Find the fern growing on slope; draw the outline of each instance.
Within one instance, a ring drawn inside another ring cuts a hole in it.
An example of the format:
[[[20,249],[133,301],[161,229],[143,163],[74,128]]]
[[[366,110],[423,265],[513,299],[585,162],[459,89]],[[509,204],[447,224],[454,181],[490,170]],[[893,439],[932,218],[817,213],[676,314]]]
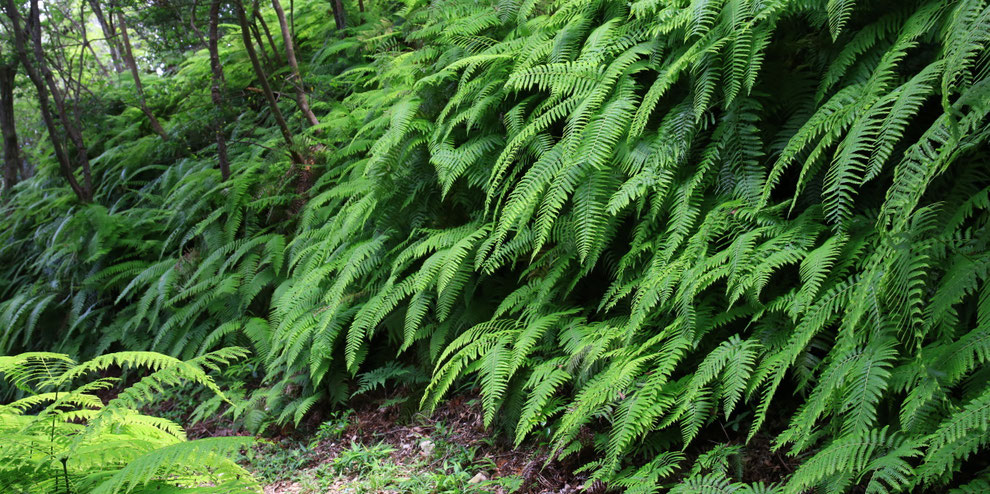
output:
[[[974,206],[986,184],[985,153],[987,98],[983,57],[953,58],[956,33],[969,29],[972,42],[985,48],[986,3],[917,2],[848,34],[851,11],[871,11],[861,4],[726,2],[636,3],[623,23],[609,22],[609,3],[563,3],[540,22],[548,34],[529,34],[536,48],[509,31],[504,41],[449,65],[461,91],[475,92],[493,77],[503,82],[506,143],[485,184],[494,234],[478,252],[479,267],[490,274],[527,255],[531,266],[550,266],[518,289],[549,281],[513,309],[460,335],[440,357],[425,403],[434,406],[458,375],[476,373],[489,419],[500,406],[520,441],[539,423],[553,422],[556,452],[572,452],[584,427],[605,422],[611,429],[593,479],[615,479],[626,457],[654,444],[688,448],[721,414],[727,422],[743,403],[753,407],[749,438],[761,432],[780,388],[793,389],[801,398],[775,444],[795,455],[819,451],[783,485],[786,492],[825,486],[839,492],[858,482],[871,491],[898,491],[946,481],[984,444],[985,417],[979,411],[984,355],[978,350],[953,382],[932,376],[935,350],[964,335],[983,334],[982,324],[958,313],[984,284],[984,270],[945,266],[949,259],[971,256],[986,212]],[[786,30],[798,19],[824,29],[800,35],[801,43],[831,45],[831,39],[851,41],[822,51],[814,63],[795,67],[776,57],[796,33]],[[611,281],[594,312],[571,291],[580,277],[605,275]],[[947,78],[972,82],[942,100],[942,115],[918,113],[938,100],[937,81]],[[901,406],[918,427],[897,432],[879,428]],[[569,309],[577,312],[547,330],[536,322]],[[454,119],[438,134],[450,148],[459,120]],[[875,444],[875,449],[845,453],[842,444]],[[514,243],[524,251],[501,257],[498,250]],[[774,79],[784,74],[797,82],[787,88]],[[519,339],[517,325],[539,344]],[[574,398],[550,399],[569,387]],[[958,385],[977,388],[957,398]],[[681,432],[678,441],[665,432],[672,428]],[[967,165],[950,165],[967,155]],[[483,138],[475,129],[468,142]]]
[[[150,402],[166,387],[185,382],[195,382],[224,397],[207,372],[247,355],[245,351],[236,347],[217,351],[186,361],[151,352],[126,352],[105,354],[87,362],[77,363],[64,354],[33,352],[0,358],[0,373],[7,382],[24,392],[20,398],[0,407],[0,484],[6,492],[116,493],[121,492],[167,492],[193,488],[202,492],[261,492],[251,475],[226,456],[252,443],[254,439],[243,437],[219,437],[187,441],[182,427],[168,420],[141,414],[136,410]],[[113,378],[86,379],[91,374],[113,366],[144,368],[151,372],[104,404],[95,393],[115,386]]]
[[[293,193],[290,164],[271,147],[278,140],[265,109],[244,112],[228,130],[249,143],[235,147],[232,181],[222,184],[207,160],[192,156],[153,170],[126,158],[154,151],[113,141],[102,157],[105,205],[74,213],[64,199],[49,217],[9,216],[2,259],[32,259],[3,266],[0,349],[23,349],[42,331],[68,326],[67,351],[90,343],[153,348],[190,358],[226,341],[251,343],[264,363],[270,389],[255,396],[252,413],[274,410],[275,420],[300,422],[319,403],[346,399],[353,377],[409,365],[433,371],[422,404],[433,407],[462,382],[478,386],[486,424],[505,430],[517,442],[547,439],[558,457],[591,450],[601,457],[587,465],[592,480],[637,492],[746,492],[979,490],[987,479],[977,458],[988,446],[988,220],[990,216],[988,149],[990,6],[986,1],[675,0],[434,1],[413,0],[387,16],[327,40],[309,2],[300,2],[308,55],[320,125],[305,132],[313,149],[312,184]],[[768,441],[798,467],[774,484],[750,483],[730,466],[756,441]],[[232,88],[251,84],[240,45],[226,47]],[[20,187],[15,208],[44,201],[44,175]],[[207,71],[202,55],[190,55],[181,80],[189,86]]]

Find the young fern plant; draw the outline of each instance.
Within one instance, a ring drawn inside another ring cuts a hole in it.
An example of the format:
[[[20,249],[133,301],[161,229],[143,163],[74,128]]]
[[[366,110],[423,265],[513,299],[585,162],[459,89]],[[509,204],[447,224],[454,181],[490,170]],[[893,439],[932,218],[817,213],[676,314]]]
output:
[[[21,398],[0,407],[0,490],[6,493],[113,494],[117,493],[176,492],[194,488],[196,492],[221,493],[260,492],[260,486],[247,471],[229,458],[230,454],[254,442],[251,437],[221,437],[187,440],[182,427],[169,420],[143,414],[138,411],[166,388],[184,383],[196,383],[209,389],[225,400],[224,393],[207,373],[245,356],[248,351],[232,346],[185,361],[153,352],[123,352],[106,354],[79,364],[63,353],[35,352],[0,357],[0,372],[5,382],[24,392]],[[96,392],[113,387],[116,378],[90,376],[112,366],[145,369],[151,372],[104,404]]]

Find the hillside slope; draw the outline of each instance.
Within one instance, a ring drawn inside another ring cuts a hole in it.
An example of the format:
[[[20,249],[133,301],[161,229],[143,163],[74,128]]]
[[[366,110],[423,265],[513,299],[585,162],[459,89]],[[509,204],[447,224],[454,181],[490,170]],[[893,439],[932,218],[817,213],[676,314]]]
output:
[[[294,1],[292,20],[300,75],[287,63],[276,11],[262,7],[272,41],[257,48],[236,24],[235,10],[221,10],[222,100],[213,99],[208,49],[187,50],[158,76],[143,74],[148,110],[162,122],[163,138],[136,104],[133,82],[122,76],[76,102],[92,169],[92,202],[74,196],[35,117],[18,121],[35,174],[11,188],[0,218],[0,353],[46,349],[86,357],[112,349],[152,350],[186,358],[232,343],[251,347],[266,386],[246,394],[237,412],[249,425],[301,422],[313,408],[343,403],[354,393],[397,383],[421,390],[422,406],[431,410],[459,385],[478,387],[485,425],[521,442],[546,442],[557,456],[593,452],[589,478],[629,492],[845,492],[899,492],[990,487],[984,452],[990,440],[990,166],[988,148],[990,6],[984,1],[689,0],[419,1],[369,7],[361,24],[337,30],[327,2]],[[743,484],[730,465],[759,440],[800,463],[779,485]],[[217,121],[226,140],[230,177],[221,171],[213,126]],[[17,115],[33,115],[37,107],[25,82]],[[244,39],[272,69],[259,80]],[[299,89],[307,93],[316,124],[300,109]]]

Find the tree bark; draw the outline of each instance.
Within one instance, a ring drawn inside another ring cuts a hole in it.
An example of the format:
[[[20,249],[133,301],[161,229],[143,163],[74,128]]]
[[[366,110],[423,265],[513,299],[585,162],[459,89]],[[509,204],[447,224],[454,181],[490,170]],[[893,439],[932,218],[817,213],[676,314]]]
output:
[[[363,13],[365,12],[364,1],[362,0],[358,0],[359,10],[359,12]]]
[[[260,51],[261,51],[261,55],[265,62],[265,66],[269,68],[269,70],[273,70],[277,68],[275,62],[269,57],[267,49],[265,47],[265,43],[255,22],[252,21],[250,25],[251,30]],[[250,19],[254,19],[253,14]],[[274,53],[274,46],[273,48],[273,55]]]
[[[163,140],[168,140],[168,136],[161,124],[151,111],[147,104],[143,89],[143,85],[141,81],[138,69],[132,52],[131,43],[130,44],[125,18],[122,13],[118,12],[117,16],[122,42],[124,60],[130,71],[135,84],[140,107],[142,111],[148,118],[152,128]]]
[[[332,0],[332,3],[331,3],[335,21],[336,26],[338,30],[343,30],[346,26],[344,8],[341,0]]]
[[[18,142],[15,125],[13,103],[13,89],[17,66],[18,62],[14,61],[0,66],[0,131],[2,131],[2,145],[4,152],[4,167],[3,171],[4,189],[4,196],[8,195],[11,188],[18,182],[18,172],[20,168]]]
[[[293,162],[299,165],[304,161],[296,149],[291,133],[278,105],[267,79],[266,75],[252,43],[249,31],[250,25],[243,4],[243,0],[237,0],[235,8],[241,28],[242,36],[245,48],[251,61],[263,93],[268,102],[273,115],[287,145]]]
[[[261,28],[264,32],[272,51],[273,65],[272,64],[273,69],[277,67],[280,62],[278,55],[278,48],[272,35],[270,30],[267,25],[260,12],[259,1],[255,0],[252,9],[252,18],[257,20],[256,24],[261,26]],[[261,41],[259,36],[259,45],[263,46]]]
[[[86,149],[80,132],[68,118],[64,102],[50,70],[47,66],[41,44],[39,12],[37,0],[31,0],[29,16],[24,25],[13,0],[5,0],[4,6],[11,21],[15,45],[19,60],[37,90],[41,114],[49,134],[60,170],[80,201],[89,203],[92,199],[92,178]],[[83,183],[77,181],[68,157],[61,141],[56,123],[49,107],[51,103],[49,91],[54,102],[61,123],[66,133],[76,146],[79,165],[82,169]],[[29,35],[33,43],[33,57],[30,56],[27,47]]]
[[[295,54],[294,44],[284,11],[279,0],[272,0],[273,6],[279,21],[288,61],[291,71],[290,79],[295,88],[297,99],[297,104],[311,126],[319,125],[319,121],[310,108]]]
[[[211,88],[211,97],[215,114],[213,124],[218,151],[218,162],[222,178],[225,182],[229,178],[230,174],[229,160],[227,154],[226,139],[224,133],[224,101],[222,89],[224,82],[223,70],[220,62],[218,49],[219,37],[218,29],[220,0],[212,0],[209,13],[209,38],[208,45],[212,75]]]
[[[115,71],[121,74],[124,70],[121,60],[118,46],[117,46],[115,29],[105,16],[100,5],[100,0],[87,0],[92,9],[103,34],[110,51],[111,61]]]

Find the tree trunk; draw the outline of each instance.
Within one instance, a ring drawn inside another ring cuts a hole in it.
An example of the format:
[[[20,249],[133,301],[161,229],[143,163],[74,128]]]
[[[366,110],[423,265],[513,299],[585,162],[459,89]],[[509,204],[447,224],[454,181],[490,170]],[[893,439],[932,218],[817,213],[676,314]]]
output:
[[[140,108],[149,120],[153,130],[164,140],[168,140],[167,134],[158,120],[151,111],[147,105],[138,69],[133,55],[126,24],[123,14],[118,12],[117,16],[122,42],[124,60],[130,71],[135,84]]]
[[[14,117],[13,100],[13,93],[14,79],[16,74],[17,62],[15,61],[5,65],[0,65],[0,131],[2,131],[2,145],[4,152],[4,164],[3,175],[5,196],[17,182],[20,165],[18,154],[19,150]]]
[[[237,0],[235,8],[241,27],[242,36],[245,48],[251,61],[263,93],[268,102],[273,115],[287,145],[293,162],[300,165],[303,161],[295,147],[293,139],[286,122],[279,108],[264,71],[253,45],[249,32],[250,25],[243,4],[243,0]]]
[[[190,25],[199,40],[203,44],[209,43],[197,25],[196,19],[198,0],[193,0],[190,15]]]
[[[13,0],[6,0],[4,6],[11,21],[15,46],[19,60],[37,90],[41,114],[49,134],[60,170],[81,202],[88,202],[92,201],[92,182],[86,147],[83,142],[81,134],[68,118],[61,95],[52,75],[46,64],[41,44],[39,13],[37,0],[31,0],[30,11],[27,21],[23,26],[20,14]],[[80,184],[76,179],[71,165],[59,135],[59,130],[49,107],[51,103],[49,95],[49,89],[64,130],[77,147],[79,165],[82,169],[84,182]],[[27,44],[29,35],[33,42],[33,58],[29,55]]]
[[[87,0],[92,9],[103,34],[110,51],[111,61],[115,71],[121,74],[124,70],[121,60],[118,46],[116,40],[116,34],[113,26],[109,23],[102,10],[99,0]]]
[[[92,201],[93,188],[90,164],[88,158],[88,149],[85,144],[80,127],[76,125],[70,120],[64,95],[54,80],[54,75],[47,64],[42,43],[39,1],[31,0],[28,24],[32,37],[34,54],[38,64],[38,68],[51,93],[60,120],[69,139],[76,148],[77,160],[82,171],[83,177],[82,187],[84,194],[83,200]]]
[[[279,21],[288,61],[291,69],[291,73],[290,77],[296,91],[297,103],[306,118],[311,126],[319,125],[319,122],[310,108],[295,54],[294,45],[284,11],[279,0],[271,0]]]
[[[268,52],[265,46],[265,44],[258,28],[255,22],[251,22],[250,27],[253,35],[261,52],[261,56],[264,58],[265,66],[269,68],[269,70],[275,70],[277,67],[275,62],[268,56]],[[254,19],[254,15],[250,18]],[[273,48],[273,55],[274,53],[274,46]]]
[[[229,178],[230,171],[224,132],[224,121],[223,117],[224,103],[222,88],[224,81],[223,70],[220,62],[218,49],[219,35],[218,29],[220,0],[212,0],[209,13],[209,38],[208,45],[212,75],[211,88],[211,97],[215,113],[213,125],[218,151],[218,160],[222,178],[225,182]]]
[[[278,48],[267,24],[260,13],[260,9],[258,6],[258,0],[255,0],[253,8],[253,15],[257,20],[257,24],[259,24],[264,32],[272,51],[274,67],[277,67],[280,62],[278,55]]]
[[[362,0],[358,0],[359,10],[359,12],[363,13],[365,12],[364,1]]]
[[[342,0],[332,0],[332,8],[337,29],[340,30],[344,29],[346,26],[344,11]]]

